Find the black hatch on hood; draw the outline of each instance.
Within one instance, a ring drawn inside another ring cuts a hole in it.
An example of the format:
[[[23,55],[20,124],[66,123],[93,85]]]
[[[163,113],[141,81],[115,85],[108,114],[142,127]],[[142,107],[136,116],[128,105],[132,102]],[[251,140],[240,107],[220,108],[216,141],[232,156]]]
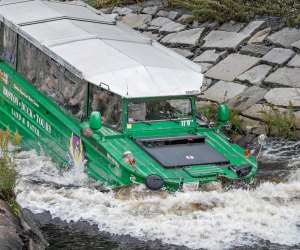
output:
[[[136,138],[134,139],[138,145],[139,145],[150,155],[159,163],[166,168],[182,167],[195,165],[214,164],[222,165],[223,164],[228,164],[230,163],[229,159],[224,156],[211,146],[205,143],[205,136],[189,135],[173,136],[166,137]]]

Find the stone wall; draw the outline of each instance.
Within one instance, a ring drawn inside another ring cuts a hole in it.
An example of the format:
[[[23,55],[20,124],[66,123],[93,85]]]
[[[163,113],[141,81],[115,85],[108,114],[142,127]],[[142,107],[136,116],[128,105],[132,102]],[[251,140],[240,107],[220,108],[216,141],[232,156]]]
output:
[[[298,137],[300,137],[300,33],[299,27],[285,27],[284,23],[280,18],[264,17],[256,18],[247,23],[239,23],[232,21],[221,25],[216,22],[199,23],[193,15],[182,13],[182,11],[166,10],[162,4],[152,5],[144,7],[137,5],[101,10],[113,18],[141,32],[145,35],[167,46],[187,58],[202,66],[202,71],[205,75],[204,92],[198,105],[204,105],[207,101],[220,103],[226,100],[231,108],[239,109],[241,113],[241,118],[245,126],[251,126],[253,132],[264,132],[260,122],[264,117],[258,112],[264,110],[269,111],[268,102],[277,106],[282,112],[286,111],[290,101],[293,105],[297,119],[296,124]]]

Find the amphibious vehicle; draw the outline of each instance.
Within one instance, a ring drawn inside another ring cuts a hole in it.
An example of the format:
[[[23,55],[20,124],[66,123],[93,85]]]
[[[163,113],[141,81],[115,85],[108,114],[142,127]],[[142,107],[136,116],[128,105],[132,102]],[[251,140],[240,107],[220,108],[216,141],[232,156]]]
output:
[[[18,130],[23,137],[23,144],[51,156],[65,166],[77,167],[85,163],[87,173],[95,179],[112,186],[120,186],[143,182],[150,190],[196,190],[201,183],[216,181],[230,181],[234,180],[251,182],[257,166],[254,158],[220,132],[220,128],[227,122],[229,114],[226,104],[219,105],[219,125],[213,128],[196,115],[195,100],[200,93],[203,77],[199,66],[152,40],[80,1],[70,2],[61,2],[37,0],[1,0],[0,8],[0,127],[9,126],[12,131]]]

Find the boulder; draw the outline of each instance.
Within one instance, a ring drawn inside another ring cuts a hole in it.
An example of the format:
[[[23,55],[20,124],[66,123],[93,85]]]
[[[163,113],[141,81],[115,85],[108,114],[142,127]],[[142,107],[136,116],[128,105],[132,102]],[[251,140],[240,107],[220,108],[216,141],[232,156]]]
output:
[[[124,16],[121,21],[123,23],[131,27],[131,28],[135,28],[138,29],[142,27],[146,24],[150,22],[152,20],[152,16],[151,15],[143,14],[130,14],[125,16]]]
[[[256,119],[263,121],[264,121],[267,119],[266,115],[267,114],[270,113],[271,109],[269,105],[267,103],[266,105],[262,104],[255,104],[248,109],[242,112],[242,116],[243,114],[244,116]],[[282,112],[286,110],[282,108],[278,108],[278,110],[282,111]],[[264,114],[265,112],[266,114]]]
[[[261,29],[261,28],[265,23],[265,21],[253,21],[251,22],[244,28],[239,32],[242,34],[246,34],[244,35],[250,36],[252,35],[260,29]]]
[[[3,201],[0,198],[0,249],[3,250],[11,250],[9,249],[18,250],[22,250],[24,245],[23,241],[22,240],[19,235],[22,234],[22,230],[21,226],[17,217],[13,212],[11,208]]]
[[[193,60],[195,62],[203,62],[215,64],[221,59],[223,59],[227,53],[228,52],[222,51],[224,52],[218,52],[215,50],[207,50]]]
[[[151,32],[147,31],[146,31],[142,33],[153,40],[157,41],[162,37],[158,34],[155,34]]]
[[[288,48],[291,48],[296,41],[297,43],[300,39],[300,30],[295,28],[285,28],[273,34],[267,38],[268,41],[276,45]]]
[[[184,49],[176,48],[171,48],[172,50],[181,55],[187,58],[189,58],[193,56],[193,53],[188,50]]]
[[[169,13],[169,12],[162,10],[160,10],[157,14],[157,16],[162,17],[168,17]],[[169,19],[171,19],[170,17]]]
[[[300,107],[300,88],[273,88],[275,89],[271,89],[264,97],[268,102],[278,106],[283,106],[288,107],[290,102],[292,103],[294,107]]]
[[[263,56],[269,52],[272,48],[267,46],[255,44],[246,44],[248,45],[244,46],[240,49],[240,53],[244,54],[248,54],[252,56],[256,56],[259,57]]]
[[[300,52],[300,40],[292,44],[292,48],[296,50],[299,50]]]
[[[287,65],[291,67],[296,67],[300,68],[300,55],[298,54],[296,55],[294,55],[296,56],[292,58],[292,61],[291,59]]]
[[[231,54],[208,71],[205,75],[206,77],[216,79],[227,81],[229,82],[234,80],[235,79],[240,75],[251,68],[257,64],[260,60],[259,58],[249,56],[238,54]]]
[[[154,19],[148,24],[151,26],[162,27],[171,22],[173,21],[169,19],[164,17],[158,17]]]
[[[131,9],[126,7],[122,8],[118,7],[114,7],[116,8],[113,8],[112,13],[116,13],[120,15],[126,15],[131,13],[134,11]]]
[[[238,80],[245,82],[249,82],[250,84],[259,86],[262,82],[267,76],[270,71],[271,71],[272,67],[268,65],[260,64],[262,65],[258,65],[245,72],[236,78]]]
[[[179,12],[174,11],[170,11],[168,17],[168,18],[172,20],[176,20],[179,16],[180,15]]]
[[[155,15],[159,12],[160,8],[158,6],[154,6],[152,7],[147,7],[142,10],[142,13],[154,16]]]
[[[198,43],[201,36],[204,31],[204,28],[197,28],[195,29],[187,30],[176,33],[170,34],[164,37],[161,41],[163,43],[174,45],[191,45],[193,46],[197,44]]]
[[[113,13],[111,14],[107,14],[113,19],[117,19],[115,18],[119,17],[119,14],[117,13]]]
[[[245,27],[245,23],[241,23],[233,21],[232,21],[225,23],[218,28],[220,30],[230,32],[237,32],[241,30],[241,29]]]
[[[213,64],[207,63],[196,63],[201,66],[201,73],[204,73],[208,70],[213,66]]]
[[[159,29],[159,32],[165,34],[177,32],[184,30],[186,27],[186,26],[172,21],[168,23]]]
[[[201,47],[204,49],[208,49],[229,50],[236,50],[238,46],[244,42],[247,38],[249,36],[242,34],[233,32],[219,31],[212,31],[204,38],[205,44]]]
[[[208,89],[204,92],[204,95],[202,95],[202,98],[220,103],[231,99],[245,91],[248,88],[244,85],[238,84],[238,83],[222,81],[220,81]]]
[[[267,28],[265,29],[264,29],[260,31],[259,31],[255,34],[249,39],[248,44],[253,44],[262,43],[265,39],[270,33],[271,32],[271,28]]]
[[[265,83],[267,83],[271,85],[279,85],[291,87],[300,87],[300,68],[292,68],[284,67],[278,69],[267,77],[265,80]]]
[[[262,62],[272,65],[280,65],[278,66],[285,64],[289,59],[295,55],[295,53],[293,50],[281,48],[272,48],[274,49],[270,50],[267,54],[262,57]]]
[[[235,109],[242,111],[243,111],[249,108],[255,104],[259,101],[263,99],[265,95],[268,91],[267,90],[256,86],[252,86],[252,87],[246,89],[245,91],[228,101],[228,104],[230,108]]]

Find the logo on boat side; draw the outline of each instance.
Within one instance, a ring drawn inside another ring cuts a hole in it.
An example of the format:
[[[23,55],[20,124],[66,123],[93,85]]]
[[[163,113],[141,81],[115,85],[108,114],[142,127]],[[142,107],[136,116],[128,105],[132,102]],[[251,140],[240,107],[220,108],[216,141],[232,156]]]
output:
[[[196,157],[189,155],[188,156],[187,154],[186,159],[191,160],[192,160]]]
[[[69,165],[72,167],[77,168],[83,166],[85,162],[85,156],[84,149],[82,141],[80,137],[76,135],[72,132],[70,140],[69,152],[68,157],[69,155]]]
[[[3,71],[2,70],[1,68],[0,71],[0,80],[1,80],[6,84],[8,84],[8,74]]]

